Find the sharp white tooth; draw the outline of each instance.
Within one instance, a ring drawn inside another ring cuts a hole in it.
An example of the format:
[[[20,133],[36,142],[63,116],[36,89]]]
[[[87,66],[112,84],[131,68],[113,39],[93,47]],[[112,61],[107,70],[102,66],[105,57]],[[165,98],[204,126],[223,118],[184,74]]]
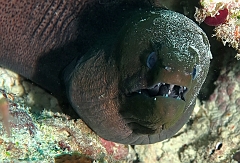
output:
[[[179,92],[179,94],[183,92],[183,87],[180,87]]]
[[[153,99],[156,100],[156,98]]]
[[[169,90],[168,93],[169,96],[171,94],[171,90]]]

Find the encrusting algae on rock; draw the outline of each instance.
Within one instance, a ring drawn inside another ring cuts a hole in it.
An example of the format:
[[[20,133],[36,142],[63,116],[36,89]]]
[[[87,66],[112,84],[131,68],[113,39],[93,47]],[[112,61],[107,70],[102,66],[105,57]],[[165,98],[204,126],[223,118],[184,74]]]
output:
[[[215,26],[213,36],[214,36],[218,37],[216,38],[222,41],[225,46],[227,44],[237,50],[237,55],[235,56],[239,61],[240,57],[240,1],[236,0],[200,0],[201,8],[196,8],[196,12],[194,16],[196,20],[200,23],[204,22],[207,24],[211,26]]]
[[[15,83],[21,84],[24,89],[24,93],[20,95],[12,95],[12,91],[7,82],[2,82],[1,89],[10,92],[1,91],[2,95],[2,102],[0,107],[1,113],[5,118],[8,113],[9,115],[7,122],[8,127],[7,132],[2,123],[0,123],[0,162],[19,161],[17,162],[25,161],[58,162],[63,160],[72,162],[83,161],[87,162],[91,161],[100,162],[114,162],[118,161],[123,162],[128,159],[133,160],[135,156],[129,153],[129,146],[106,141],[102,139],[88,128],[83,121],[71,119],[60,111],[54,102],[54,97],[50,97],[47,93],[18,77],[18,75],[15,76],[5,75],[4,79],[9,78],[14,81],[11,87],[15,87]],[[52,100],[42,102],[47,103],[42,106],[37,97],[40,98],[42,96],[47,96]],[[31,94],[30,98],[27,92],[36,92]],[[44,105],[46,106],[44,110],[40,110],[39,108],[43,108]],[[2,73],[8,71],[0,69]],[[27,100],[31,98],[31,104]],[[38,102],[34,104],[34,99]],[[20,83],[16,82],[20,79]],[[11,95],[11,96],[7,96],[6,94]],[[13,96],[15,98],[10,99]]]

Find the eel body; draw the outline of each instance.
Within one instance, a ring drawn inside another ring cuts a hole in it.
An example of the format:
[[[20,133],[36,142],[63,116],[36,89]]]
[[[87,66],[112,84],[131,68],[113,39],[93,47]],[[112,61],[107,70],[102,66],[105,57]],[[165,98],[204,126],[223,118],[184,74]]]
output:
[[[16,72],[38,84],[55,95],[66,97],[69,102],[81,119],[100,136],[108,140],[126,144],[146,144],[158,142],[171,137],[188,121],[194,107],[196,98],[208,72],[211,57],[210,46],[206,35],[194,22],[179,13],[162,9],[143,9],[130,12],[131,18],[125,15],[108,19],[112,20],[105,26],[97,26],[96,30],[105,31],[97,36],[95,42],[92,32],[95,28],[89,26],[88,20],[92,17],[82,17],[88,11],[94,11],[91,6],[99,1],[72,0],[66,1],[57,0],[41,1],[34,0],[18,1],[0,1],[0,65]],[[85,45],[84,42],[95,43],[90,46],[81,46],[77,41]],[[107,26],[111,28],[108,32]]]

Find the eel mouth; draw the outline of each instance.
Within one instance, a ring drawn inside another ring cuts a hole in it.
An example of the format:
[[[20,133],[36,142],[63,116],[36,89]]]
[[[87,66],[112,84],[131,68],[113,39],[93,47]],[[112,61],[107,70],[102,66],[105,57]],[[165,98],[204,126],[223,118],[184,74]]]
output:
[[[185,97],[184,96],[188,89],[187,87],[183,86],[176,85],[172,84],[162,83],[158,83],[153,86],[145,89],[141,89],[128,93],[127,96],[133,96],[137,94],[141,94],[145,95],[149,97],[157,97],[159,96],[173,98],[178,100],[182,100],[185,101]]]

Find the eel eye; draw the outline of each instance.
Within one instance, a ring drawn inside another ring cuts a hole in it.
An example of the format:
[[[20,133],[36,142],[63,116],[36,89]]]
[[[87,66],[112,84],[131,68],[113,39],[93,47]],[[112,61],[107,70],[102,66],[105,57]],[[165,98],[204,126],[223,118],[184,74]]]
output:
[[[195,65],[193,69],[192,76],[193,81],[195,78],[196,80],[197,75],[199,74],[200,68],[198,65]]]
[[[150,53],[147,59],[147,65],[151,70],[156,63],[157,59],[157,57],[156,52],[151,52],[153,53]]]

